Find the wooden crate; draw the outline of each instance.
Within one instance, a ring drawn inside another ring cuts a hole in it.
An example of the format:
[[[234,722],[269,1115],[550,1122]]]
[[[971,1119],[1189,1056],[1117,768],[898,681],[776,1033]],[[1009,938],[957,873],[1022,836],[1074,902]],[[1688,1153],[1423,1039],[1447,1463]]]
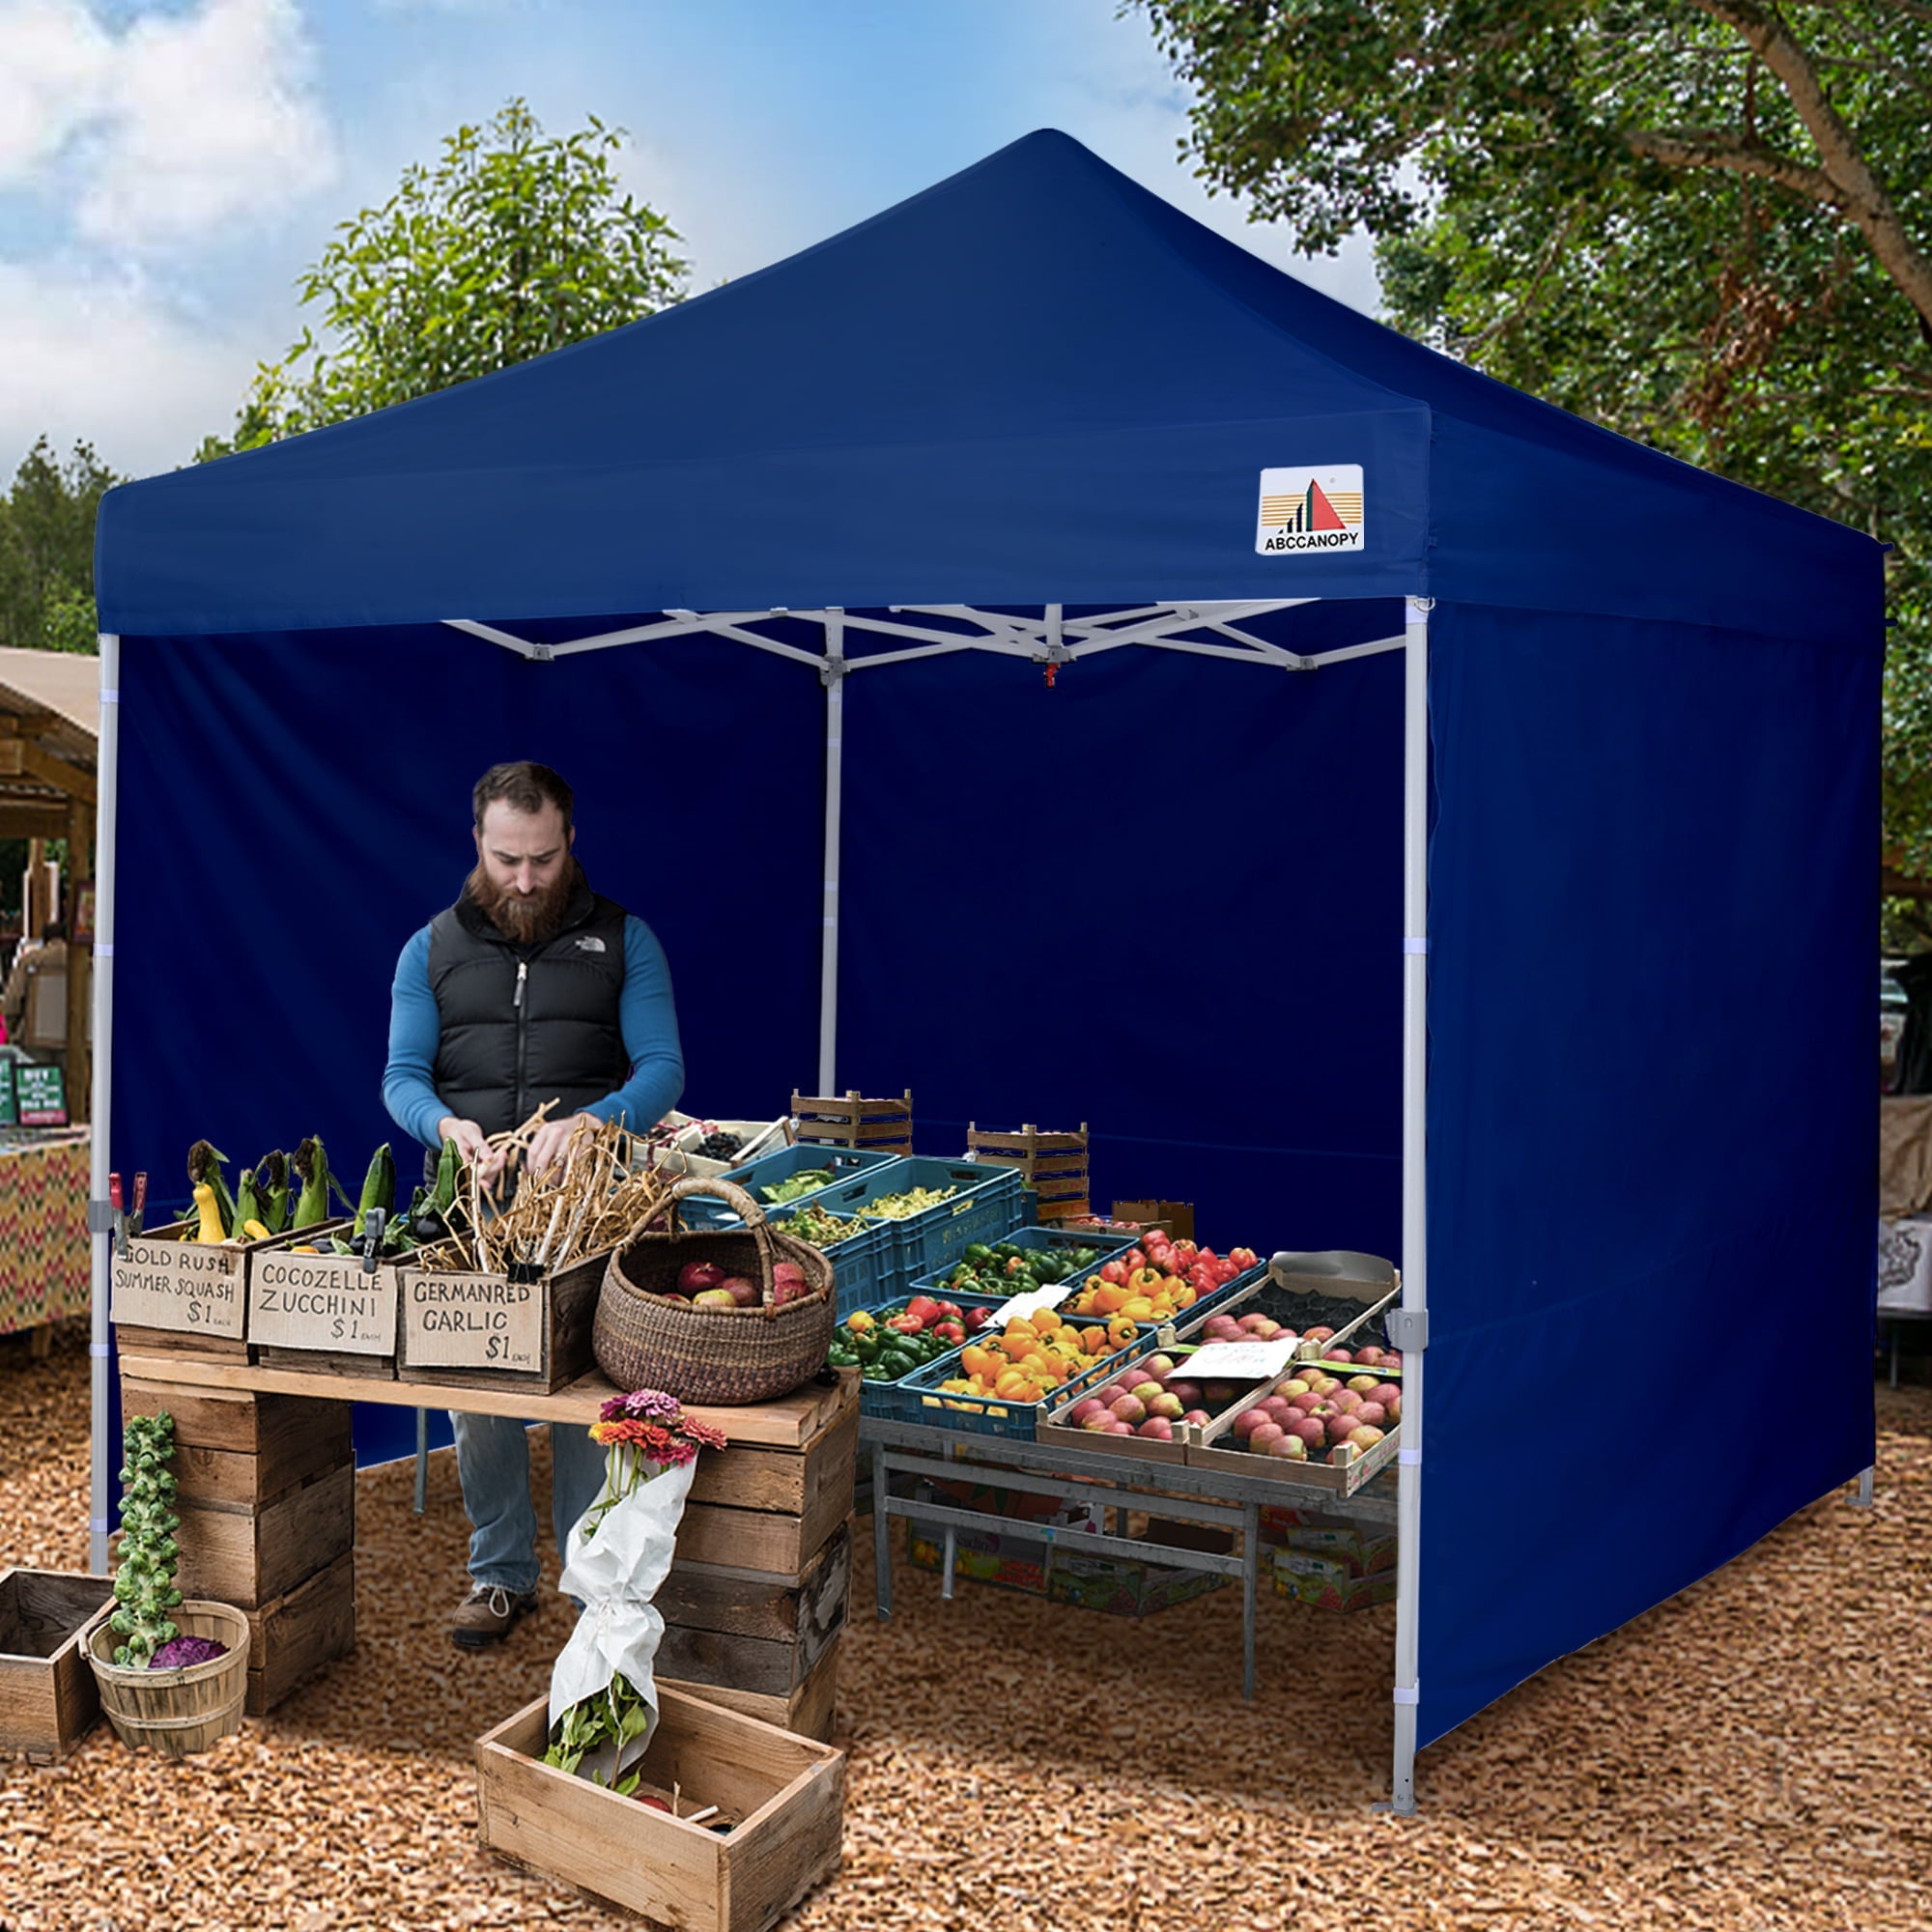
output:
[[[791,1103],[799,1142],[837,1145],[909,1155],[913,1152],[913,1094],[908,1089],[900,1099],[867,1099],[852,1090],[842,1096],[805,1096],[794,1092]]]
[[[568,1883],[682,1932],[765,1932],[839,1865],[845,1776],[843,1753],[660,1683],[660,1723],[641,1764],[646,1781],[698,1805],[714,1804],[739,1821],[725,1833],[675,1819],[542,1763],[548,1701],[539,1697],[477,1743],[479,1835],[486,1848],[512,1864]]]
[[[594,1369],[591,1330],[609,1254],[587,1257],[535,1283],[517,1283],[497,1274],[436,1272],[406,1266],[402,1271],[401,1328],[396,1375],[399,1381],[445,1386],[515,1387],[550,1395]]]
[[[827,1646],[801,1685],[786,1692],[762,1692],[737,1687],[658,1676],[656,1682],[774,1725],[792,1734],[825,1743],[832,1739],[836,1720],[837,1669],[842,1639],[835,1638]]]
[[[149,1416],[167,1410],[175,1422],[176,1456],[170,1466],[184,1498],[204,1509],[254,1513],[286,1491],[353,1461],[352,1414],[348,1404],[277,1394],[264,1395],[157,1383],[123,1376],[123,1416]]]
[[[1089,1128],[1084,1122],[1077,1132],[1043,1132],[1030,1123],[1015,1131],[982,1130],[969,1121],[966,1157],[976,1162],[1016,1168],[1023,1177],[1025,1187],[1037,1196],[1037,1217],[1042,1225],[1088,1216],[1091,1211],[1089,1174]]]
[[[715,1457],[716,1470],[705,1470],[713,1452],[699,1457],[700,1475],[677,1529],[677,1560],[728,1567],[797,1581],[825,1544],[850,1519],[856,1471],[858,1414],[847,1412],[792,1456],[767,1451],[728,1449]],[[781,1487],[787,1494],[796,1489],[797,1502],[763,1500],[781,1488],[770,1465],[796,1465]]]
[[[245,1612],[250,1632],[245,1714],[264,1717],[320,1670],[355,1647],[355,1564],[352,1550],[269,1605]]]
[[[15,1568],[0,1572],[0,1750],[24,1752],[34,1763],[55,1764],[72,1750],[100,1716],[96,1680],[85,1654],[86,1635],[112,1606],[111,1581],[102,1576]]]
[[[248,1337],[260,1364],[362,1377],[389,1378],[395,1375],[400,1320],[401,1269],[395,1263],[382,1263],[370,1273],[359,1258],[329,1253],[298,1254],[294,1248],[309,1244],[314,1229],[283,1236],[252,1252],[247,1272]]]
[[[656,1669],[693,1688],[729,1686],[748,1692],[783,1699],[799,1690],[838,1636],[846,1621],[851,1561],[851,1533],[844,1527],[818,1552],[795,1584],[786,1584],[753,1572],[678,1560],[654,1601],[667,1622]]]
[[[251,1511],[206,1505],[183,1495],[178,1499],[180,1560],[176,1582],[186,1597],[213,1600],[245,1611],[267,1606],[354,1548],[354,1458],[327,1472],[311,1478]]]

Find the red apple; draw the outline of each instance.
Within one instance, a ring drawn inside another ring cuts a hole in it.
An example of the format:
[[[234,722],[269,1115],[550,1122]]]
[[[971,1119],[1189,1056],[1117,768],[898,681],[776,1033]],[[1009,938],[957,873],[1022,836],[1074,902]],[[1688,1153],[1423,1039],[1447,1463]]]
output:
[[[723,1278],[714,1286],[727,1293],[737,1306],[755,1306],[763,1299],[758,1285],[747,1277],[734,1275]],[[775,1298],[783,1298],[776,1293],[783,1284],[775,1277]],[[796,1277],[799,1289],[803,1291],[803,1273],[798,1270]]]
[[[734,1293],[722,1287],[714,1287],[702,1291],[693,1295],[693,1301],[696,1306],[736,1309],[739,1305]]]
[[[1172,1440],[1173,1433],[1172,1422],[1164,1417],[1154,1416],[1140,1425],[1136,1433],[1140,1437],[1156,1440]]]
[[[1304,1448],[1320,1448],[1325,1440],[1326,1432],[1320,1421],[1311,1417],[1304,1417],[1288,1425],[1288,1432],[1303,1443]]]
[[[1196,1426],[1205,1427],[1213,1420],[1207,1410],[1197,1407],[1188,1410],[1181,1419],[1184,1423]]]
[[[685,1264],[679,1271],[676,1283],[681,1293],[694,1296],[700,1292],[717,1288],[726,1279],[726,1271],[719,1264],[712,1262],[693,1262]]]
[[[1360,1407],[1353,1412],[1358,1423],[1362,1425],[1380,1429],[1386,1420],[1386,1411],[1380,1404],[1370,1401],[1364,1402]]]
[[[1111,1411],[1116,1420],[1133,1426],[1145,1420],[1147,1412],[1144,1404],[1131,1394],[1120,1396],[1111,1404]]]
[[[1287,1434],[1265,1445],[1265,1453],[1272,1457],[1288,1460],[1306,1461],[1308,1446],[1297,1435]]]
[[[1269,1422],[1252,1432],[1247,1439],[1247,1446],[1251,1451],[1265,1452],[1270,1443],[1280,1440],[1286,1433],[1279,1425]]]
[[[1251,1436],[1255,1431],[1274,1420],[1264,1409],[1257,1407],[1244,1410],[1236,1416],[1232,1426],[1234,1434],[1244,1438]]]

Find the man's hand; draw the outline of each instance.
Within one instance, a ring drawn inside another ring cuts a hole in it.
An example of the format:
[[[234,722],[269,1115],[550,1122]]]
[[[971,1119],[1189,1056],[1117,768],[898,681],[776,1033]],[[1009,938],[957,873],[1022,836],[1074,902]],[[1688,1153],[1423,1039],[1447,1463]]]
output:
[[[492,1148],[479,1124],[469,1120],[450,1116],[441,1118],[438,1125],[440,1139],[454,1141],[463,1160],[475,1169],[483,1182],[494,1186],[501,1172],[504,1160],[503,1150]]]
[[[594,1127],[602,1124],[596,1117],[583,1112],[577,1115],[546,1122],[537,1131],[526,1155],[526,1167],[532,1177],[542,1176],[561,1155],[580,1121],[590,1120]]]

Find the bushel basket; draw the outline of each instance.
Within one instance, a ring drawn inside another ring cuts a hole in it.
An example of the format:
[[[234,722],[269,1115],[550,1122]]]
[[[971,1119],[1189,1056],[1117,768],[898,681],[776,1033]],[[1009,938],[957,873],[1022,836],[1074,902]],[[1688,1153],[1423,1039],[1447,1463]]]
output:
[[[668,1231],[640,1235],[609,1256],[593,1328],[593,1350],[600,1369],[620,1389],[655,1388],[696,1405],[744,1406],[776,1399],[802,1385],[824,1366],[834,1322],[833,1264],[823,1252],[767,1224],[762,1208],[747,1192],[727,1181],[694,1177],[671,1188]],[[716,1262],[727,1276],[743,1276],[759,1284],[761,1305],[733,1308],[696,1306],[670,1292],[682,1267],[694,1262]],[[716,1194],[728,1202],[745,1225],[729,1230],[684,1229],[677,1203],[695,1194]],[[793,1261],[803,1271],[809,1293],[781,1306],[773,1302],[776,1264]]]

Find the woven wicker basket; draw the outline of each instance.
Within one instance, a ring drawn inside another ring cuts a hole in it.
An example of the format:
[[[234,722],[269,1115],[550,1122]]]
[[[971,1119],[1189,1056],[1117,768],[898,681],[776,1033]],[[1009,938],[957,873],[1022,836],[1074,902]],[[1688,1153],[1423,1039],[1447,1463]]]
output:
[[[734,1183],[694,1177],[671,1188],[668,1232],[642,1234],[610,1255],[593,1325],[593,1350],[602,1372],[621,1389],[655,1388],[696,1405],[743,1406],[773,1400],[802,1385],[824,1366],[834,1322],[834,1265],[821,1251],[770,1226],[756,1201]],[[692,1262],[715,1262],[726,1271],[756,1280],[765,1298],[762,1305],[734,1309],[701,1307],[663,1291]],[[715,1194],[726,1200],[744,1220],[742,1229],[685,1230],[677,1213],[677,1202],[694,1194]],[[797,1263],[811,1292],[781,1306],[772,1303],[775,1264],[781,1260]]]

